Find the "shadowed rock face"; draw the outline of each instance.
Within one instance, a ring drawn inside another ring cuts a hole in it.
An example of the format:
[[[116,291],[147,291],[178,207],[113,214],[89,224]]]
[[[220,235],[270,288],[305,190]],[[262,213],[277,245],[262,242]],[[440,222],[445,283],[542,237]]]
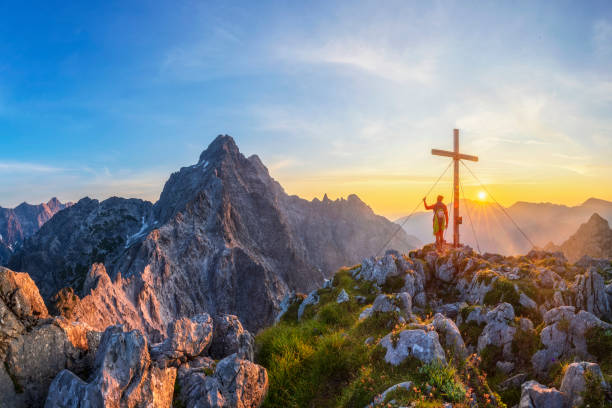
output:
[[[14,250],[18,248],[23,242],[27,238],[35,233],[50,219],[58,212],[72,205],[72,203],[63,204],[57,198],[53,198],[46,203],[35,205],[31,205],[24,202],[18,206],[12,209],[0,207],[0,265],[6,264]]]
[[[14,254],[9,263],[11,269],[28,272],[36,282],[43,298],[47,299],[66,286],[72,287],[78,294],[82,294],[82,287],[88,268],[95,262],[105,262],[110,265],[123,252],[129,237],[137,233],[150,217],[152,204],[143,200],[112,197],[102,202],[88,198],[84,198],[46,223],[35,235],[25,241],[23,248]]]
[[[355,195],[334,202],[328,199],[308,201],[287,194],[270,175],[257,156],[244,157],[230,136],[218,136],[201,155],[198,162],[171,175],[157,203],[153,206],[139,200],[110,199],[101,203],[85,198],[46,225],[14,259],[13,268],[29,271],[47,299],[64,286],[73,286],[83,302],[95,306],[96,314],[83,310],[76,318],[102,330],[101,320],[123,323],[131,329],[140,328],[155,340],[166,333],[168,323],[177,318],[207,312],[213,315],[223,313],[236,314],[250,331],[271,324],[284,296],[293,291],[308,291],[317,286],[340,266],[358,263],[363,257],[374,255],[397,229],[396,225],[377,215]],[[401,230],[388,245],[403,252],[413,247],[407,235]],[[104,262],[104,272],[86,282],[87,271],[82,267],[93,262]],[[98,285],[105,285],[109,290],[95,290]],[[109,240],[114,245],[105,251]]]

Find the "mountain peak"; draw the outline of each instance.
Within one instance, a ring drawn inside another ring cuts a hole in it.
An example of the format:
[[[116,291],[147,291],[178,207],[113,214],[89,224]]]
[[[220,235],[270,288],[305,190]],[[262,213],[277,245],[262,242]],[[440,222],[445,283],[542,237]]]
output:
[[[588,199],[583,203],[582,202],[582,206],[591,207],[595,206],[608,205],[612,204],[611,202],[604,200],[592,197]]]
[[[227,135],[218,135],[210,144],[201,154],[198,163],[202,163],[204,161],[209,161],[214,160],[219,157],[229,154],[231,155],[235,155],[240,153],[235,141],[231,136]]]
[[[607,220],[602,217],[597,213],[593,213],[589,220],[588,219],[587,225],[598,226],[604,226],[609,229],[609,224]]]

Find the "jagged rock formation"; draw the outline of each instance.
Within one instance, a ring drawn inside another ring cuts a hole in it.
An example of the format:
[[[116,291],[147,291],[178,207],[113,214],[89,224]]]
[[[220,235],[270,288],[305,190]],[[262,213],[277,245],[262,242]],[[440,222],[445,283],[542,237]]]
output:
[[[278,183],[273,180],[257,156],[243,157],[230,136],[219,136],[201,155],[198,163],[171,175],[158,201],[154,206],[138,200],[109,199],[101,203],[86,198],[54,218],[30,240],[11,262],[15,269],[29,271],[47,300],[64,286],[71,286],[89,307],[76,314],[76,318],[102,330],[102,320],[125,323],[126,327],[142,329],[154,340],[165,335],[167,324],[176,318],[205,312],[237,314],[248,329],[259,329],[272,322],[285,295],[295,291],[306,292],[316,287],[337,268],[376,253],[380,247],[397,229],[396,225],[377,215],[355,195],[334,202],[328,199],[308,201],[286,194]],[[408,236],[400,231],[388,245],[403,251],[413,248]],[[89,264],[104,260],[105,274],[97,267],[96,277],[89,280],[87,271]],[[101,318],[89,311],[108,308]],[[105,286],[108,290],[96,290],[96,285]]]
[[[88,198],[82,199],[50,220],[34,235],[25,241],[22,248],[13,255],[8,265],[12,270],[27,271],[37,284],[43,297],[48,299],[64,287],[72,287],[77,294],[82,295],[84,279],[92,263],[103,262],[110,266],[120,254],[124,253],[126,245],[137,236],[139,232],[151,219],[152,204],[143,200],[118,198],[114,197],[101,202]]]
[[[236,353],[219,361],[214,368],[212,375],[206,375],[197,363],[186,369],[180,370],[178,381],[181,391],[177,399],[182,402],[186,408],[245,408],[258,407],[263,401],[268,389],[268,379],[266,370],[262,367],[247,360],[240,359]],[[204,361],[209,370],[212,364],[209,360]]]
[[[213,374],[207,376],[197,369],[206,386],[199,388],[195,400],[226,401],[227,406],[257,407],[261,403],[267,390],[267,375],[265,369],[251,362],[253,355],[253,338],[235,316],[224,315],[213,318],[206,314],[175,320],[169,325],[168,336],[158,343],[151,344],[141,331],[126,332],[122,326],[110,326],[102,333],[83,323],[69,321],[62,317],[50,317],[34,282],[24,273],[17,273],[0,266],[0,406],[15,407],[92,407],[171,407],[177,372],[198,366],[198,361],[209,361],[214,370],[215,362],[208,354],[210,349],[212,355],[221,360]],[[185,398],[184,403],[190,406],[189,399]]]
[[[72,203],[61,203],[58,199],[54,197],[46,203],[35,205],[31,205],[24,202],[18,206],[12,209],[0,207],[0,265],[5,265],[8,261],[13,252],[19,248],[25,239],[31,236],[35,233],[50,219],[58,212],[72,205]]]
[[[559,246],[550,243],[544,248],[549,251],[562,251],[570,262],[575,262],[584,256],[588,256],[593,258],[612,259],[612,231],[607,220],[603,218],[598,214],[594,213],[587,222],[581,225],[578,229],[569,239]]]
[[[0,268],[0,361],[0,406],[20,407],[41,406],[53,377],[62,369],[68,368],[79,374],[85,374],[90,367],[100,336],[84,324],[69,322],[61,318],[51,319],[34,283],[26,273],[16,273],[5,268]]]

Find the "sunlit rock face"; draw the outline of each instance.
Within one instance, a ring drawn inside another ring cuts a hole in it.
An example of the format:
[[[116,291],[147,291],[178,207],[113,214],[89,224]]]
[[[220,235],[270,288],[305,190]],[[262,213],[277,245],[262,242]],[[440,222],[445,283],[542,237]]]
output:
[[[141,329],[154,341],[166,334],[167,324],[175,318],[207,312],[213,315],[223,313],[236,314],[248,330],[256,330],[273,322],[285,295],[293,291],[306,292],[318,286],[340,266],[358,263],[363,257],[374,255],[397,229],[396,225],[377,215],[355,195],[334,201],[328,199],[308,201],[286,194],[257,156],[244,157],[230,136],[219,136],[200,156],[198,163],[181,169],[169,178],[157,203],[153,205],[139,200],[110,199],[100,203],[95,200],[83,199],[73,207],[53,218],[12,261],[14,268],[29,271],[47,300],[64,286],[72,286],[81,302],[90,305],[76,312],[76,319],[101,329],[110,323],[125,323],[127,327]],[[410,238],[401,230],[388,245],[404,252],[414,247]],[[89,268],[93,262],[103,263],[103,267]]]

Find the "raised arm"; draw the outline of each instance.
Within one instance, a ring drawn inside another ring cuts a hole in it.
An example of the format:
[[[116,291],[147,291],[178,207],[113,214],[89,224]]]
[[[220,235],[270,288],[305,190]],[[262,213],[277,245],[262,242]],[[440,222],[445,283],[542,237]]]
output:
[[[434,205],[428,206],[426,203],[426,198],[424,197],[423,199],[424,205],[427,210],[430,210],[434,208],[436,206]]]

